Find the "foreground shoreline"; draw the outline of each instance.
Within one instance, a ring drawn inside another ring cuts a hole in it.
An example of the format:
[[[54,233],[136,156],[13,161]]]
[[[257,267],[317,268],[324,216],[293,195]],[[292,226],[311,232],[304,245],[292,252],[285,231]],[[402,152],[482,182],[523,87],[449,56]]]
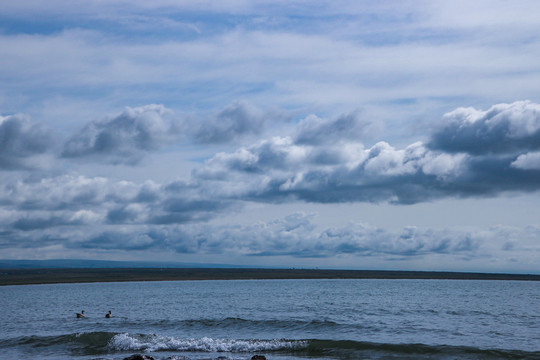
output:
[[[59,268],[47,268],[45,269],[0,269],[0,286],[17,285],[67,283],[116,282],[149,281],[211,280],[252,280],[275,279],[436,279],[459,280],[505,280],[540,281],[540,275],[456,272],[401,271],[357,270],[330,270],[308,269],[262,269],[254,268],[250,269],[224,268]]]

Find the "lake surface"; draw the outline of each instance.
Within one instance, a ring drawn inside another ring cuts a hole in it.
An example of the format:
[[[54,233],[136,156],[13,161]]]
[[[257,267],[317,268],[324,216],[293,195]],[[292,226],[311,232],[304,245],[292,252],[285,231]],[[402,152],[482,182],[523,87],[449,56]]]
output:
[[[540,284],[536,282],[506,281],[440,280],[229,280],[225,281],[187,281],[0,286],[0,359],[121,359],[140,352],[158,359],[249,359],[259,353],[270,359],[290,360],[309,359],[540,359]],[[74,313],[86,310],[87,318],[77,319]],[[106,320],[105,315],[110,309],[114,317]]]

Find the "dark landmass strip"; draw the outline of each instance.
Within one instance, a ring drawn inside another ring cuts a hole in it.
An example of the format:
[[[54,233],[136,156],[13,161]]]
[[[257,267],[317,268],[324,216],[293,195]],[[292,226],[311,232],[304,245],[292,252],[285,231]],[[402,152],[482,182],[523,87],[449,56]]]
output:
[[[55,283],[119,282],[138,281],[208,280],[236,280],[259,279],[438,279],[471,280],[513,280],[540,281],[540,275],[524,274],[476,273],[452,272],[398,271],[348,270],[291,269],[255,269],[213,268],[87,268],[49,269],[0,269],[0,285],[48,284]]]

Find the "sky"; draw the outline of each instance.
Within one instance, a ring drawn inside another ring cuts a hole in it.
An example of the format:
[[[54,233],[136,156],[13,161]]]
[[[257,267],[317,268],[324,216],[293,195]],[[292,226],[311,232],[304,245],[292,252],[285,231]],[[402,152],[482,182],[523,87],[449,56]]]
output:
[[[535,1],[298,1],[128,1],[20,0],[2,2],[0,17],[0,259],[85,259],[177,262],[282,267],[540,273],[540,2]]]

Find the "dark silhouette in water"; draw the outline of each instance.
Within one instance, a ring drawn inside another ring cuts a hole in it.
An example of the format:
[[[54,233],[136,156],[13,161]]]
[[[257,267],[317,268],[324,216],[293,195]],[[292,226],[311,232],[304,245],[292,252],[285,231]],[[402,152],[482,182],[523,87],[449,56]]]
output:
[[[111,318],[112,316],[110,309],[107,314],[104,316],[107,318]]]
[[[84,316],[85,311],[83,310],[82,309],[81,313],[76,313],[76,317],[79,318],[85,318],[85,314]]]
[[[154,360],[154,358],[148,355],[135,354],[135,355],[130,356],[123,359],[124,360]]]

